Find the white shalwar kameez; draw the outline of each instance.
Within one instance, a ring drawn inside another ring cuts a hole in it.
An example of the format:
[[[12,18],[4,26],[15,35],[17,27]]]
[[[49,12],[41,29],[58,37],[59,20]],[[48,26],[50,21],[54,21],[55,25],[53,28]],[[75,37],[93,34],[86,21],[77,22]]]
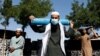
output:
[[[23,56],[23,52],[24,46],[25,41],[23,36],[19,36],[17,39],[15,35],[14,37],[12,37],[10,44],[10,49],[12,47],[16,49],[11,53],[9,52],[8,56]]]

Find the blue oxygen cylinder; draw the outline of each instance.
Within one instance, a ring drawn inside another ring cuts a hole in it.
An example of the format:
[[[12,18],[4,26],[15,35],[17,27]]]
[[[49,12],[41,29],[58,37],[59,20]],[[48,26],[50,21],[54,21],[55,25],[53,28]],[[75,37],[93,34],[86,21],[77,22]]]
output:
[[[34,19],[30,22],[34,25],[46,25],[50,23],[50,19],[44,19],[40,18],[36,18]],[[69,25],[69,20],[67,19],[60,19],[61,23],[64,25]]]
[[[71,22],[67,19],[60,19],[61,23],[64,25],[69,25],[70,23]]]

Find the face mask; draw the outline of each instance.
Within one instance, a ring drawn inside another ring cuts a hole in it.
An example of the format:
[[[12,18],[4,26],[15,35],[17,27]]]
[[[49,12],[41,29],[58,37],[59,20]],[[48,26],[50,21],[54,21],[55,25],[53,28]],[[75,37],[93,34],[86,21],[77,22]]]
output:
[[[59,20],[57,19],[51,19],[51,23],[54,25],[57,25],[59,22]]]

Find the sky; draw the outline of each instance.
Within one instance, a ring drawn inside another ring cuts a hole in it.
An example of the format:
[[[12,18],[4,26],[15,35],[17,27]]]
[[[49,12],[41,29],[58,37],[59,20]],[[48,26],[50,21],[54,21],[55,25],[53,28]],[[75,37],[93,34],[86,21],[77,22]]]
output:
[[[72,5],[72,4],[74,0],[51,0],[51,3],[54,5],[52,7],[54,10],[59,12],[61,16],[59,17],[61,18],[65,18],[67,14],[68,16],[72,10],[71,11]],[[32,41],[35,41],[42,38],[39,36],[42,36],[42,34],[36,33],[32,30],[30,26],[27,26],[25,30],[25,31],[27,34],[26,33],[26,38],[31,38]],[[16,23],[12,17],[9,21],[11,23],[7,26],[7,30],[11,30],[15,31],[17,27],[18,28],[22,27],[22,25]],[[87,0],[76,0],[79,1],[80,5],[81,3],[85,3],[85,7],[87,3]],[[15,5],[19,4],[20,0],[13,0],[13,5]],[[4,29],[4,26],[0,25],[0,29]],[[49,13],[47,17],[44,18],[50,18],[50,14]],[[2,19],[1,21],[3,21]]]

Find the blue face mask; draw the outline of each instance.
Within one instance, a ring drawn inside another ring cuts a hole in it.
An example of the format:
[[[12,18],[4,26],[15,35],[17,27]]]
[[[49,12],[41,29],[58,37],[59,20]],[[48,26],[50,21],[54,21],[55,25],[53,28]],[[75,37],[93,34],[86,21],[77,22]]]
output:
[[[53,25],[57,25],[59,23],[59,19],[51,19],[51,22]]]

